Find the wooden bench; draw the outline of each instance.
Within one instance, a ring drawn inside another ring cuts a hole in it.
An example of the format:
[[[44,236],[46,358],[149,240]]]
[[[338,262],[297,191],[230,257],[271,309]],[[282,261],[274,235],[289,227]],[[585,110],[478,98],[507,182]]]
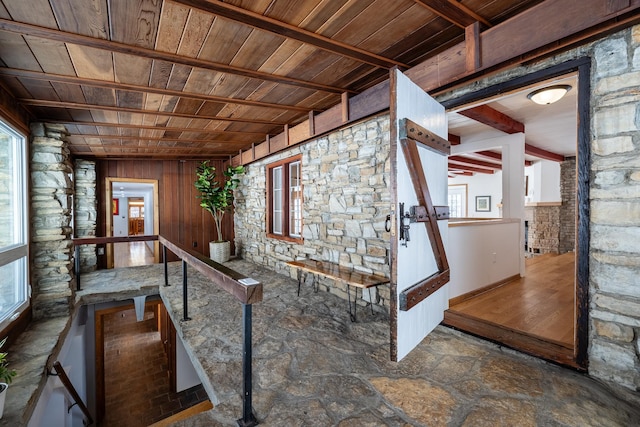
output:
[[[287,262],[288,265],[297,269],[298,284],[298,288],[297,292],[299,297],[303,272],[308,273],[317,274],[338,281],[343,282],[347,285],[347,289],[349,304],[349,312],[351,321],[356,322],[357,288],[369,290],[371,309],[373,315],[373,304],[371,297],[370,288],[389,283],[389,278],[382,276],[360,272],[354,270],[331,262],[306,259]],[[355,295],[352,308],[350,289],[353,285],[355,289]],[[318,287],[314,285],[314,291],[318,293]]]

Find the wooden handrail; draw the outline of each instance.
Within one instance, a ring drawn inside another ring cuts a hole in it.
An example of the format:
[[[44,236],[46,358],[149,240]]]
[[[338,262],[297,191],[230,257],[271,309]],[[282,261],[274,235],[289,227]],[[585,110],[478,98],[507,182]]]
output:
[[[53,363],[53,367],[62,383],[69,393],[75,402],[81,410],[87,419],[89,425],[93,424],[93,419],[87,407],[84,403],[74,387],[59,361]]]
[[[132,235],[130,236],[117,236],[95,237],[87,237],[73,238],[72,241],[74,245],[98,244],[113,243],[129,242],[140,241],[154,241],[159,240],[159,235]]]
[[[171,242],[162,236],[159,236],[160,243],[217,285],[244,304],[252,304],[262,301],[263,295],[263,287],[262,283],[255,281],[255,283],[241,283],[250,278],[223,265],[215,262],[201,254],[192,250]]]

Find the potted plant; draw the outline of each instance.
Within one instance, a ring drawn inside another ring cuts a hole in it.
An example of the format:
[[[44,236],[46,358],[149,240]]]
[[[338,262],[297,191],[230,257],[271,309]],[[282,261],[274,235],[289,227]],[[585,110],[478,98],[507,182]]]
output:
[[[244,166],[230,166],[223,172],[224,176],[222,183],[217,179],[215,167],[210,165],[208,161],[204,161],[198,167],[196,171],[196,180],[194,184],[196,188],[200,193],[197,197],[201,199],[200,206],[210,213],[213,217],[217,232],[218,239],[209,243],[210,251],[210,258],[217,262],[225,262],[229,260],[230,254],[230,242],[223,240],[222,231],[222,220],[225,212],[231,208],[233,204],[233,191],[238,185],[240,181],[234,176],[244,173]]]
[[[8,368],[7,353],[0,352],[0,418],[2,418],[8,385],[16,374],[16,371]],[[6,338],[0,342],[0,349],[6,341]]]

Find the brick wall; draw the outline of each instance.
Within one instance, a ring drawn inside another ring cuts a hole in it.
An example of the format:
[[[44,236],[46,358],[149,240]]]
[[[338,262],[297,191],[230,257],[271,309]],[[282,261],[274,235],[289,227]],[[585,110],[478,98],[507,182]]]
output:
[[[389,115],[382,115],[311,141],[249,165],[235,196],[235,218],[236,246],[242,258],[294,277],[294,272],[286,265],[287,261],[303,257],[326,260],[361,271],[389,276],[387,253],[389,245],[389,233],[384,231],[384,222],[389,209]],[[267,164],[302,153],[303,216],[303,244],[293,243],[266,237],[265,171]],[[347,299],[346,288],[327,279],[321,279],[321,288]],[[375,298],[380,306],[388,307],[389,287],[381,287]]]
[[[576,157],[574,157],[561,163],[560,187],[562,204],[559,210],[559,243],[558,250],[560,254],[575,251],[576,227]]]

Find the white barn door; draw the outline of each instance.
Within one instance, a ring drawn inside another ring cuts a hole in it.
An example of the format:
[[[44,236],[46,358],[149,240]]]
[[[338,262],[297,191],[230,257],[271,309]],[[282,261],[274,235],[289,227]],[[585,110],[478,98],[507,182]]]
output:
[[[390,175],[392,212],[391,221],[391,359],[400,361],[417,345],[443,320],[444,312],[448,307],[448,293],[449,269],[444,248],[446,243],[448,210],[447,206],[447,157],[449,146],[447,139],[447,122],[444,108],[398,70],[392,70],[390,82],[391,90],[391,105],[390,148],[391,168]],[[401,208],[405,217],[401,218]]]

